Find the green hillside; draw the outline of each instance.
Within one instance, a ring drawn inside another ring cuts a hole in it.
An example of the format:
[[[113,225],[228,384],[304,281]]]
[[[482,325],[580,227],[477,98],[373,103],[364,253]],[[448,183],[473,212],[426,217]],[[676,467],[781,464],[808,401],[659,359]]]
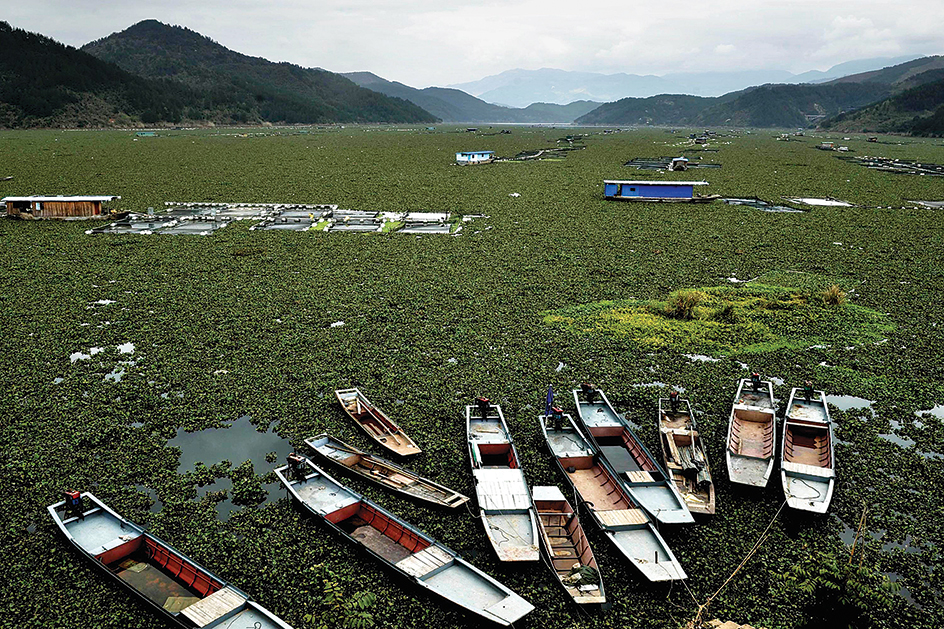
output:
[[[822,123],[823,128],[839,131],[856,132],[893,132],[927,136],[944,136],[944,78],[905,91],[868,107],[837,116]]]
[[[341,75],[319,69],[310,69],[287,63],[278,63],[237,53],[191,30],[177,26],[170,26],[154,20],[146,20],[123,31],[83,46],[82,50],[101,59],[114,63],[129,72],[151,79],[165,79],[208,93],[210,108],[219,108],[235,120],[249,122],[266,121],[294,123],[332,122],[432,122],[435,117],[414,104],[359,87]],[[195,118],[205,117],[209,112],[190,109],[188,115]]]
[[[0,22],[0,127],[105,126],[115,123],[152,122],[160,120],[175,122],[180,120],[188,104],[201,99],[193,90],[160,81],[147,80],[131,74],[112,64],[38,34],[14,28],[6,22]]]

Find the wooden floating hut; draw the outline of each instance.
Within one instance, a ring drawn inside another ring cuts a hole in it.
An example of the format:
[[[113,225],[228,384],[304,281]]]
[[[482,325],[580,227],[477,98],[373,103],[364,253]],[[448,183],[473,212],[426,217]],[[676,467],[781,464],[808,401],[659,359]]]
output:
[[[103,209],[102,204],[122,197],[119,196],[25,196],[21,197],[9,196],[0,200],[6,207],[7,216],[30,219],[61,218],[90,218],[101,217],[109,213],[108,209]]]
[[[465,151],[465,152],[456,152],[456,163],[462,165],[468,165],[488,163],[494,161],[495,157],[494,151]]]
[[[707,196],[694,196],[694,187],[708,185],[706,181],[689,182],[667,181],[630,181],[604,180],[604,198],[609,199],[654,202],[706,202],[718,197],[717,195]]]

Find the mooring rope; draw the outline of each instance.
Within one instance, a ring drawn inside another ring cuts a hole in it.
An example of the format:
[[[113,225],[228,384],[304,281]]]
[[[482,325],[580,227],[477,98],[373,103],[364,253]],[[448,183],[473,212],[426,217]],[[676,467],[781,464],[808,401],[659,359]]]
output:
[[[719,588],[707,599],[705,603],[699,606],[695,617],[693,621],[693,627],[700,627],[702,614],[706,611],[710,604],[733,579],[738,573],[748,562],[760,548],[766,540],[768,533],[779,516],[782,510],[786,505],[788,501],[784,500],[780,507],[766,528],[757,540],[751,549],[738,566]]]

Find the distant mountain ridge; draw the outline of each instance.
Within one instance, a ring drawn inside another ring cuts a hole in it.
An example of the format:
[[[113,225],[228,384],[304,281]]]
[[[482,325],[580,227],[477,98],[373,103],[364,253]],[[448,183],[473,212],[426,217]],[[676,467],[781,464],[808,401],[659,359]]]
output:
[[[818,84],[773,84],[754,87],[715,98],[669,95],[639,99],[629,98],[605,104],[576,120],[576,124],[656,124],[710,126],[805,127],[823,119],[873,104],[906,89],[934,81],[944,69],[941,57],[927,57],[885,68]]]
[[[774,83],[815,83],[911,61],[915,56],[893,58],[880,58],[852,61],[836,65],[826,71],[812,71],[797,75],[785,71],[759,70],[724,72],[672,73],[661,76],[618,73],[612,74],[567,71],[548,68],[533,70],[514,69],[474,81],[448,86],[466,92],[488,102],[521,108],[532,102],[543,102],[565,104],[577,99],[610,102],[629,97],[645,98],[662,94],[677,94],[714,97],[760,85]]]
[[[435,87],[420,89],[410,87],[398,82],[391,82],[369,72],[352,72],[343,75],[362,87],[412,102],[446,122],[477,123],[487,122],[498,123],[504,122],[517,123],[569,123],[599,106],[599,102],[579,101],[564,105],[541,103],[532,103],[524,108],[511,108],[487,103],[464,92],[455,89]]]
[[[278,121],[292,123],[342,122],[433,122],[435,117],[414,104],[359,87],[341,75],[320,69],[310,69],[287,63],[277,63],[232,51],[204,36],[183,27],[166,25],[155,20],[145,20],[126,29],[85,45],[81,50],[115,64],[127,71],[146,78],[173,81],[210,94],[221,106],[227,116],[236,122]],[[201,118],[203,112],[190,110],[191,117]]]

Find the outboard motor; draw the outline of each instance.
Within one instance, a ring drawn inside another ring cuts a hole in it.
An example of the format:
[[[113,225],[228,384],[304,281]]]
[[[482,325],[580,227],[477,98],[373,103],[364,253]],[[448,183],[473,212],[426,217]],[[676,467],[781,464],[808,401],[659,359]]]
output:
[[[475,398],[475,404],[479,411],[482,420],[487,419],[488,415],[488,411],[490,407],[490,403],[489,399],[483,396]]]
[[[297,480],[304,480],[306,473],[306,466],[304,457],[293,452],[288,455],[287,459],[290,475]]]
[[[812,381],[807,380],[804,384],[803,391],[804,397],[807,403],[811,402],[812,397],[814,393],[813,385]]]
[[[755,392],[760,390],[762,385],[760,375],[757,371],[751,373],[750,378],[752,387]]]
[[[678,391],[672,390],[669,395],[669,401],[671,410],[673,413],[677,413],[679,408],[680,402],[680,395]]]
[[[558,407],[552,407],[551,412],[551,417],[554,423],[554,430],[559,432],[563,430],[563,410]]]
[[[597,390],[595,386],[589,383],[581,383],[581,390],[585,398],[589,404],[594,404],[597,394]]]
[[[65,509],[67,516],[75,516],[81,519],[84,517],[84,500],[82,497],[80,492],[71,490],[64,491]]]

